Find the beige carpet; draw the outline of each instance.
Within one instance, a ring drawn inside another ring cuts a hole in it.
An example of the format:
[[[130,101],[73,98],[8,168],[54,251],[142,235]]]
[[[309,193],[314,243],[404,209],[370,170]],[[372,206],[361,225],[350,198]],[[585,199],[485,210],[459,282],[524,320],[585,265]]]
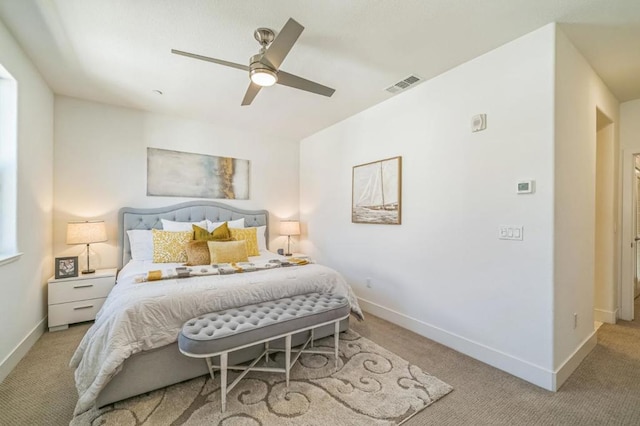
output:
[[[205,376],[99,409],[93,409],[75,418],[72,425],[88,425],[92,424],[125,426],[146,425],[280,425],[284,426],[325,424],[332,425],[398,425],[450,392],[452,388],[447,384],[411,365],[396,355],[352,331],[341,333],[339,366],[336,371],[333,356],[304,354],[292,369],[290,386],[287,391],[284,374],[250,372],[228,395],[226,413],[221,413],[219,375],[214,381]],[[333,337],[319,340],[316,345],[319,349],[333,351]],[[284,364],[283,354],[279,353],[271,366]],[[229,383],[235,378],[237,374],[230,374]]]
[[[356,332],[453,386],[456,390],[405,422],[407,426],[428,425],[640,425],[640,321],[627,322],[621,321],[616,325],[603,325],[598,332],[598,345],[557,393],[549,392],[378,318],[368,314],[366,322],[353,322],[352,327]],[[67,366],[72,352],[89,325],[81,324],[62,332],[45,334],[0,386],[0,425],[65,425],[70,422],[77,397],[73,383],[73,373]],[[640,318],[640,302],[636,300],[636,310]]]

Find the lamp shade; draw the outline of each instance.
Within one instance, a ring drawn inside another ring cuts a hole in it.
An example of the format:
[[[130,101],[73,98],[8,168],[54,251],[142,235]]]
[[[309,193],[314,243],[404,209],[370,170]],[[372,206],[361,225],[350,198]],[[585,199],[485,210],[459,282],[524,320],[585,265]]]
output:
[[[104,221],[87,221],[83,222],[68,222],[67,229],[66,244],[89,244],[107,241],[106,227]]]
[[[294,235],[300,235],[300,225],[299,221],[282,221],[280,224],[280,234],[289,236]]]

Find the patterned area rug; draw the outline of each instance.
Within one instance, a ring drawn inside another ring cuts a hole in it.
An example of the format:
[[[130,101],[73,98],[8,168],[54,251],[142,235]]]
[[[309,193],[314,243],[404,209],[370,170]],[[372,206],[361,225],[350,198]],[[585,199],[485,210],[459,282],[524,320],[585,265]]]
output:
[[[398,425],[452,391],[452,387],[376,344],[352,331],[348,331],[340,335],[340,361],[336,372],[333,356],[304,354],[292,370],[290,388],[286,389],[283,374],[250,372],[227,396],[227,411],[221,414],[219,374],[213,382],[209,376],[204,376],[98,409],[94,408],[74,418],[70,425],[322,425]],[[333,348],[333,337],[316,341],[316,348]],[[283,354],[277,354],[275,362],[282,362]],[[237,376],[233,373],[229,373],[229,383]]]

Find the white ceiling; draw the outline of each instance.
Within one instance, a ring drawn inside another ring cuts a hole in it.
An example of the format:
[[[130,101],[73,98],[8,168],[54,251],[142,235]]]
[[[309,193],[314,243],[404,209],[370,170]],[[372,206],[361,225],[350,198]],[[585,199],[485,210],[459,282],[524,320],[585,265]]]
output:
[[[193,118],[298,140],[393,96],[383,89],[413,73],[428,79],[553,21],[558,22],[620,101],[640,98],[640,0],[277,0],[0,0],[0,17],[42,73],[55,93],[123,106]],[[283,70],[337,89],[331,99],[280,85],[262,90],[250,107],[239,106],[249,82],[246,72],[171,54],[173,48],[244,64],[259,50],[252,32],[258,27],[268,27],[278,31],[291,16],[306,28],[282,66]],[[164,95],[152,93],[158,88]]]

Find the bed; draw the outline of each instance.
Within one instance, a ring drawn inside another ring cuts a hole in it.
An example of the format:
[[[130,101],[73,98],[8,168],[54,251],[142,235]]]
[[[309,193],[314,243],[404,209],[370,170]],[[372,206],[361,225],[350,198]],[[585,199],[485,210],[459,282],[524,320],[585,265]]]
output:
[[[166,280],[150,283],[138,283],[142,270],[158,265],[143,265],[132,259],[132,249],[126,231],[137,230],[162,229],[162,219],[178,222],[198,222],[204,220],[215,222],[225,222],[243,219],[246,227],[265,227],[265,240],[269,241],[268,210],[244,210],[213,201],[192,201],[165,207],[148,209],[122,208],[119,213],[118,247],[119,251],[119,273],[117,283],[72,358],[71,366],[76,368],[75,376],[79,394],[76,414],[83,412],[95,404],[99,407],[209,373],[205,362],[180,355],[176,342],[180,325],[191,318],[215,310],[245,303],[278,298],[315,291],[343,293],[350,300],[352,312],[361,318],[362,314],[351,289],[337,272],[320,265],[311,265],[238,274]],[[253,347],[233,354],[229,362],[242,362],[250,359],[260,352],[261,347]],[[268,252],[260,252],[261,256],[249,259],[259,264],[278,256]],[[315,332],[318,337],[332,334],[332,326]],[[305,335],[298,335],[293,344],[301,344],[305,339]],[[341,323],[341,330],[348,330],[348,319]]]

